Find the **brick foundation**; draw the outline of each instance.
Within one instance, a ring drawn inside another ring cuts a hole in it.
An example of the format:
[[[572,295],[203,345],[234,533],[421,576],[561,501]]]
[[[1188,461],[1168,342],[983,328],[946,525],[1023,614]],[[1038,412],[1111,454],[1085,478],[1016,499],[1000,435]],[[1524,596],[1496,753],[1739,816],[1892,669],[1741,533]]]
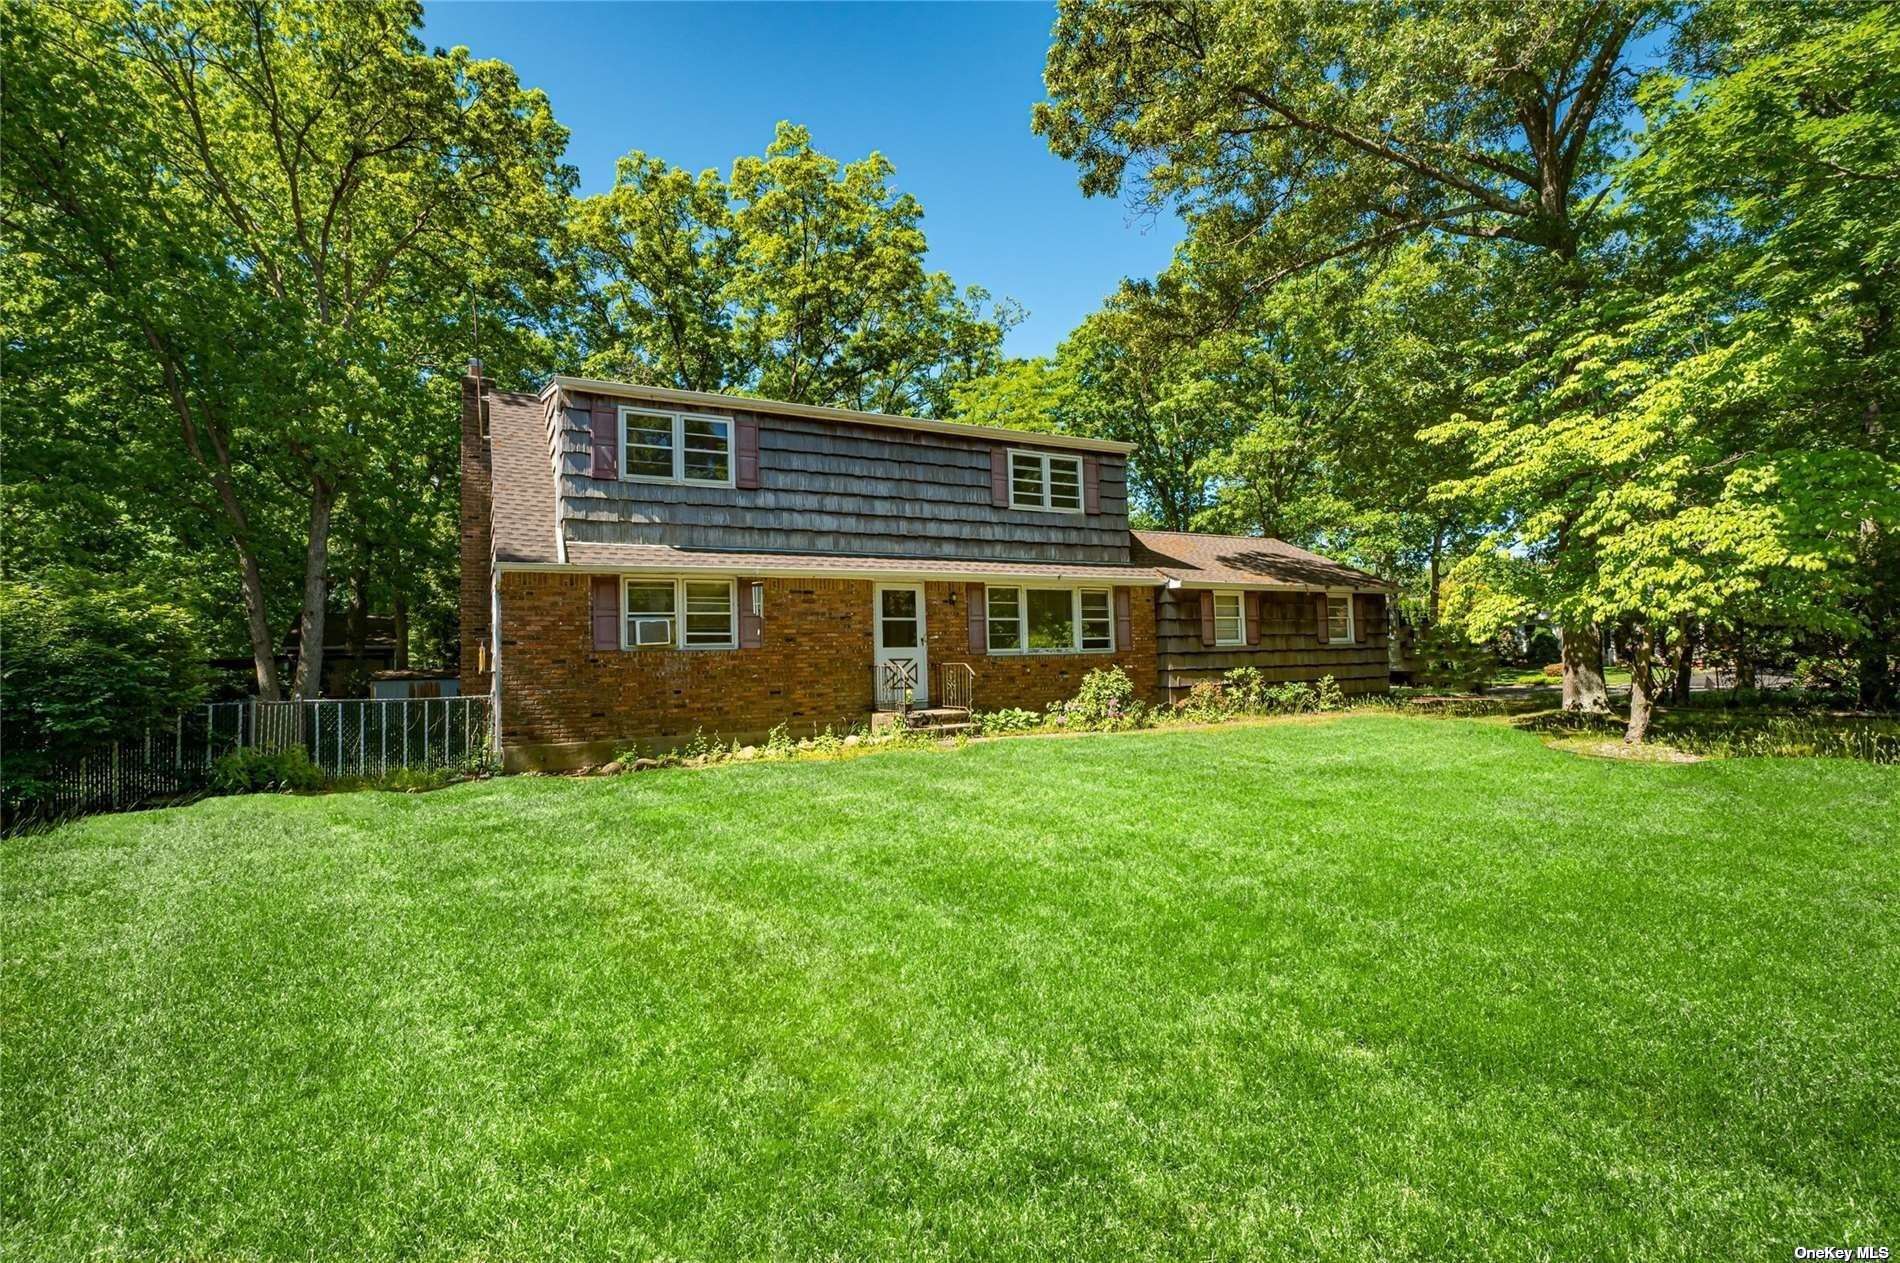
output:
[[[597,651],[590,647],[589,578],[586,574],[510,571],[501,577],[501,738],[510,767],[591,763],[633,746],[648,751],[681,747],[700,729],[724,739],[756,741],[781,722],[796,736],[863,723],[873,710],[873,583],[862,580],[765,578],[763,642],[757,649]],[[1072,695],[1088,670],[1113,663],[1126,669],[1144,700],[1158,697],[1153,593],[1140,588],[1130,591],[1131,641],[1113,654],[971,655],[963,584],[930,582],[926,588],[926,634],[932,673],[944,662],[968,663],[976,673],[974,704],[984,710],[1008,707],[1039,709]]]

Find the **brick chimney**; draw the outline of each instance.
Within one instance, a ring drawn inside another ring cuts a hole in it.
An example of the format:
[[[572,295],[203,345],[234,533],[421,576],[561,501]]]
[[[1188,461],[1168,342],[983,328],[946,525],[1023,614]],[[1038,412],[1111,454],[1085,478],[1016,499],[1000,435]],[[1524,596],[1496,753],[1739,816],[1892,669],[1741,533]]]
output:
[[[488,416],[487,386],[480,359],[471,359],[461,383],[460,477],[460,558],[459,619],[460,687],[463,695],[486,696],[490,692],[491,600],[491,455]]]

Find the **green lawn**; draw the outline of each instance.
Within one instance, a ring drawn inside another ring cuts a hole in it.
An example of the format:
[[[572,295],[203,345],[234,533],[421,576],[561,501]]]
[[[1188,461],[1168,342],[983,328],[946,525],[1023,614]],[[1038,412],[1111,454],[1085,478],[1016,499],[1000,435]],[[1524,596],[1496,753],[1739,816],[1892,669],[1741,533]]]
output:
[[[964,749],[584,780],[515,778],[417,796],[252,797],[91,821],[4,845],[2,1256],[39,1258],[1243,1258],[1790,1258],[1793,1244],[1900,1243],[1900,770],[1842,761],[1735,760],[1678,765],[1585,760],[1498,723],[1360,716],[1210,730],[979,743]]]

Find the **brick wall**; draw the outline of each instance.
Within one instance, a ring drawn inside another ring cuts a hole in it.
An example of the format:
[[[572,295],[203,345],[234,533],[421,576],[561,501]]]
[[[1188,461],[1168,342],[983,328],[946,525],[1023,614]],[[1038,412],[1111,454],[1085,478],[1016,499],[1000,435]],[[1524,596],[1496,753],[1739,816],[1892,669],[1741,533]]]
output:
[[[459,652],[460,688],[464,695],[487,696],[491,687],[491,674],[480,669],[490,643],[491,601],[491,463],[489,443],[481,434],[480,414],[482,383],[477,362],[461,381]]]
[[[1119,665],[1130,675],[1142,700],[1153,703],[1158,699],[1154,590],[1130,588],[1130,645],[1118,645],[1115,653],[1008,655],[972,654],[968,632],[968,599],[965,584],[931,583],[926,585],[928,649],[933,672],[941,663],[966,662],[975,673],[973,705],[981,711],[1015,707],[1040,711],[1052,703],[1072,697],[1086,673],[1101,666]]]
[[[781,722],[799,737],[831,725],[840,729],[865,721],[872,709],[873,584],[864,580],[765,578],[763,644],[753,649],[596,651],[591,646],[588,574],[509,571],[502,576],[502,740],[512,766],[600,759],[629,746],[660,750],[685,744],[698,728],[727,739],[755,740]],[[970,654],[963,584],[925,584],[927,642],[933,671],[942,662],[967,662],[976,672],[975,703],[980,710],[1014,706],[1037,709],[1072,695],[1086,671],[1112,662],[1124,666],[1146,700],[1157,697],[1153,594],[1147,589],[1131,589],[1131,643],[1112,654],[994,656]]]
[[[668,749],[688,742],[697,728],[728,738],[754,739],[783,722],[799,737],[832,725],[841,729],[865,720],[872,703],[870,584],[859,581],[819,579],[765,579],[763,646],[751,649],[596,651],[591,646],[589,575],[510,571],[502,576],[502,739],[504,748],[583,744]]]

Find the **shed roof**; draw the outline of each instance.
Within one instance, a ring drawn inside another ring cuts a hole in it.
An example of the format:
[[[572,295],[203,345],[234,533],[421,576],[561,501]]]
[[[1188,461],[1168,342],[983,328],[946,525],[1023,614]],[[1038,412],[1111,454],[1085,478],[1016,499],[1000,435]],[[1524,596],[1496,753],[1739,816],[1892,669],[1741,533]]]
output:
[[[1227,586],[1314,589],[1344,587],[1385,591],[1394,585],[1375,576],[1273,538],[1158,531],[1132,531],[1131,563],[1153,568],[1169,580],[1183,586]]]

